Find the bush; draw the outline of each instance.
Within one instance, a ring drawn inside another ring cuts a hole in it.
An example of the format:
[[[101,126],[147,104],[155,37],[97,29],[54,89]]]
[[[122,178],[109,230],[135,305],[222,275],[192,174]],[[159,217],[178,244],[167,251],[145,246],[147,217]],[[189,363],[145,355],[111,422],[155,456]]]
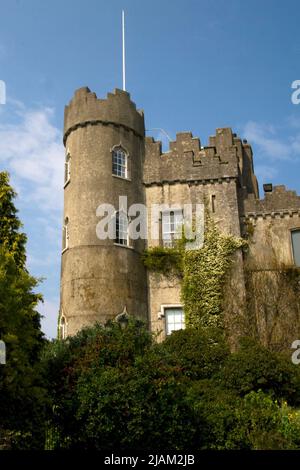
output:
[[[216,373],[221,370],[224,362],[230,353],[229,348],[224,333],[217,328],[202,328],[197,329],[191,328],[174,332],[164,340],[162,348],[172,356],[172,361],[182,368],[183,373],[187,376],[193,379],[200,379],[209,378]]]
[[[239,351],[231,354],[222,333],[216,329],[189,329],[175,332],[161,344],[154,343],[150,334],[137,322],[132,320],[124,331],[114,322],[104,328],[99,325],[82,331],[74,337],[61,342],[53,342],[45,352],[44,360],[49,382],[49,392],[52,398],[53,411],[49,419],[49,433],[55,446],[60,448],[93,449],[111,451],[116,450],[149,450],[164,451],[169,448],[180,452],[189,449],[282,449],[299,448],[300,436],[300,418],[291,404],[296,404],[298,399],[297,392],[298,371],[283,358],[248,340],[244,340]]]
[[[219,379],[223,386],[237,392],[241,397],[252,391],[261,390],[280,400],[286,399],[290,405],[300,405],[300,371],[298,367],[291,363],[291,361],[281,354],[272,352],[257,343],[252,339],[244,338],[241,342],[239,351],[228,356],[219,375]]]

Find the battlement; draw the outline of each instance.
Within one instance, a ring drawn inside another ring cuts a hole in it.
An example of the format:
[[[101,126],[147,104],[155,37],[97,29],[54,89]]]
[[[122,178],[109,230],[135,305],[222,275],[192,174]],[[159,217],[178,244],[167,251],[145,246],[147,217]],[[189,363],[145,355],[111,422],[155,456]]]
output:
[[[275,212],[280,212],[286,210],[295,210],[298,212],[300,209],[300,196],[295,192],[297,191],[287,190],[284,185],[273,186],[273,190],[269,192],[265,192],[265,195],[263,199],[259,199],[255,198],[253,194],[248,195],[244,202],[244,208],[246,216],[255,215],[253,216],[260,215]]]
[[[90,124],[102,124],[106,125],[110,124],[115,125],[122,126],[126,129],[132,131],[143,138],[145,131],[144,126],[144,112],[136,109],[135,103],[131,101],[129,93],[123,90],[115,89],[112,93],[108,93],[106,99],[99,99],[95,93],[90,91],[89,87],[82,87],[75,91],[73,98],[65,108],[64,125],[64,144],[68,135],[77,128]]]
[[[168,152],[162,152],[162,146],[160,141],[156,141],[151,137],[146,137],[145,141],[146,149],[146,156],[144,172],[144,181],[146,185],[157,183],[162,180],[166,182],[170,181],[187,180],[211,180],[231,178],[237,178],[239,174],[239,157],[237,144],[239,141],[242,148],[241,140],[234,137],[230,128],[221,128],[216,131],[215,136],[210,137],[209,145],[202,147],[200,139],[193,136],[191,132],[181,132],[176,134],[176,140],[170,142]]]

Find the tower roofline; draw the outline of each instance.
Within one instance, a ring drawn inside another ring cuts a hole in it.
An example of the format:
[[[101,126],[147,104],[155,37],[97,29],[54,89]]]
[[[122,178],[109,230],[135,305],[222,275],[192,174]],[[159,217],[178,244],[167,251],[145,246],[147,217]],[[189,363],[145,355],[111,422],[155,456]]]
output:
[[[115,88],[112,93],[107,93],[106,99],[99,99],[96,94],[87,87],[82,87],[76,90],[73,97],[65,108],[64,123],[64,136],[63,140],[65,145],[68,135],[79,127],[98,124],[122,126],[125,129],[133,132],[140,137],[144,137],[145,133],[144,118],[144,112],[136,109],[135,103],[131,101],[130,94],[126,91]]]

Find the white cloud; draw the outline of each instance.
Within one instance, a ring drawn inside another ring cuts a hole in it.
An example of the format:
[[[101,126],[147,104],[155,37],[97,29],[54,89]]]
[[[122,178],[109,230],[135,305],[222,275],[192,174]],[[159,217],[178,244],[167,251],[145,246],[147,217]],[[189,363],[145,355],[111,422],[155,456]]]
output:
[[[51,122],[53,115],[53,110],[49,108],[34,110],[27,110],[23,108],[17,101],[14,105],[15,114],[19,115],[19,122],[15,124],[3,123],[6,114],[0,122],[0,163],[11,172],[14,185],[18,187],[22,201],[36,205],[40,208],[58,211],[62,208],[63,165],[64,151],[61,141],[61,133]]]
[[[258,151],[266,157],[273,160],[287,160],[292,159],[294,155],[297,151],[296,147],[291,140],[284,141],[277,136],[276,129],[270,125],[260,124],[254,121],[250,121],[243,127],[243,135],[248,139],[251,144],[256,144]]]
[[[38,291],[42,292],[45,302],[39,305],[39,311],[45,316],[42,320],[42,328],[48,337],[56,337],[56,332],[59,301],[53,298],[53,292],[58,291],[61,237],[61,225],[63,198],[63,183],[64,151],[61,131],[53,125],[54,110],[47,107],[40,107],[36,109],[27,109],[25,105],[17,100],[9,99],[6,105],[2,107],[0,117],[0,169],[9,171],[12,185],[19,195],[16,204],[20,211],[20,218],[25,224],[25,231],[28,235],[27,258],[27,264],[29,271],[44,279]]]
[[[289,167],[292,179],[299,172],[300,158],[300,118],[294,115],[291,116],[284,117],[279,125],[263,124],[258,122],[252,121],[247,122],[244,126],[240,126],[240,132],[242,136],[245,136],[253,148],[255,168],[255,172],[261,182],[269,182],[274,178],[279,184],[278,178],[282,172],[286,173]]]
[[[286,123],[289,127],[297,129],[300,129],[300,120],[297,116],[293,115],[289,116],[285,119]]]
[[[270,181],[268,180],[272,179],[277,176],[278,172],[278,171],[274,166],[268,165],[256,165],[255,167],[255,171],[257,178],[263,182]]]

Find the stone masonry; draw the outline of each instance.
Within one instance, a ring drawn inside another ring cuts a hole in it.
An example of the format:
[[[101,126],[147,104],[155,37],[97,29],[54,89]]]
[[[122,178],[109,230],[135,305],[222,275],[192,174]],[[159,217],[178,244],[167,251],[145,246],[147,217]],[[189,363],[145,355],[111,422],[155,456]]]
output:
[[[237,137],[230,128],[218,128],[215,135],[210,137],[208,146],[202,146],[200,140],[188,132],[178,133],[167,152],[162,152],[161,142],[157,142],[151,137],[145,137],[144,113],[137,110],[128,93],[120,90],[108,94],[106,99],[99,99],[87,88],[80,88],[65,110],[64,143],[71,162],[70,178],[64,189],[64,221],[68,220],[68,245],[62,255],[60,325],[63,319],[64,334],[74,335],[81,327],[97,322],[104,323],[109,319],[113,319],[126,307],[128,313],[139,317],[148,323],[152,331],[159,332],[161,338],[165,338],[166,330],[163,306],[180,306],[180,285],[177,279],[171,280],[146,271],[142,264],[140,255],[146,247],[158,245],[160,240],[152,240],[150,226],[147,240],[132,240],[128,246],[119,246],[112,240],[99,240],[96,235],[96,227],[99,219],[95,213],[99,204],[109,203],[117,207],[119,196],[127,196],[129,205],[142,202],[149,208],[154,204],[176,205],[207,203],[211,213],[220,230],[238,236],[249,236],[249,226],[251,230],[249,254],[247,258],[247,269],[261,269],[265,270],[294,265],[291,237],[292,230],[300,230],[300,196],[282,186],[268,185],[263,199],[259,199],[258,185],[254,170],[252,149],[248,142]],[[246,302],[247,290],[245,257],[241,251],[235,256],[232,277],[234,281],[236,306],[230,307],[237,310]],[[121,178],[112,173],[112,151],[117,146],[124,148],[127,156],[127,178]],[[298,310],[294,316],[294,321],[298,321]]]

